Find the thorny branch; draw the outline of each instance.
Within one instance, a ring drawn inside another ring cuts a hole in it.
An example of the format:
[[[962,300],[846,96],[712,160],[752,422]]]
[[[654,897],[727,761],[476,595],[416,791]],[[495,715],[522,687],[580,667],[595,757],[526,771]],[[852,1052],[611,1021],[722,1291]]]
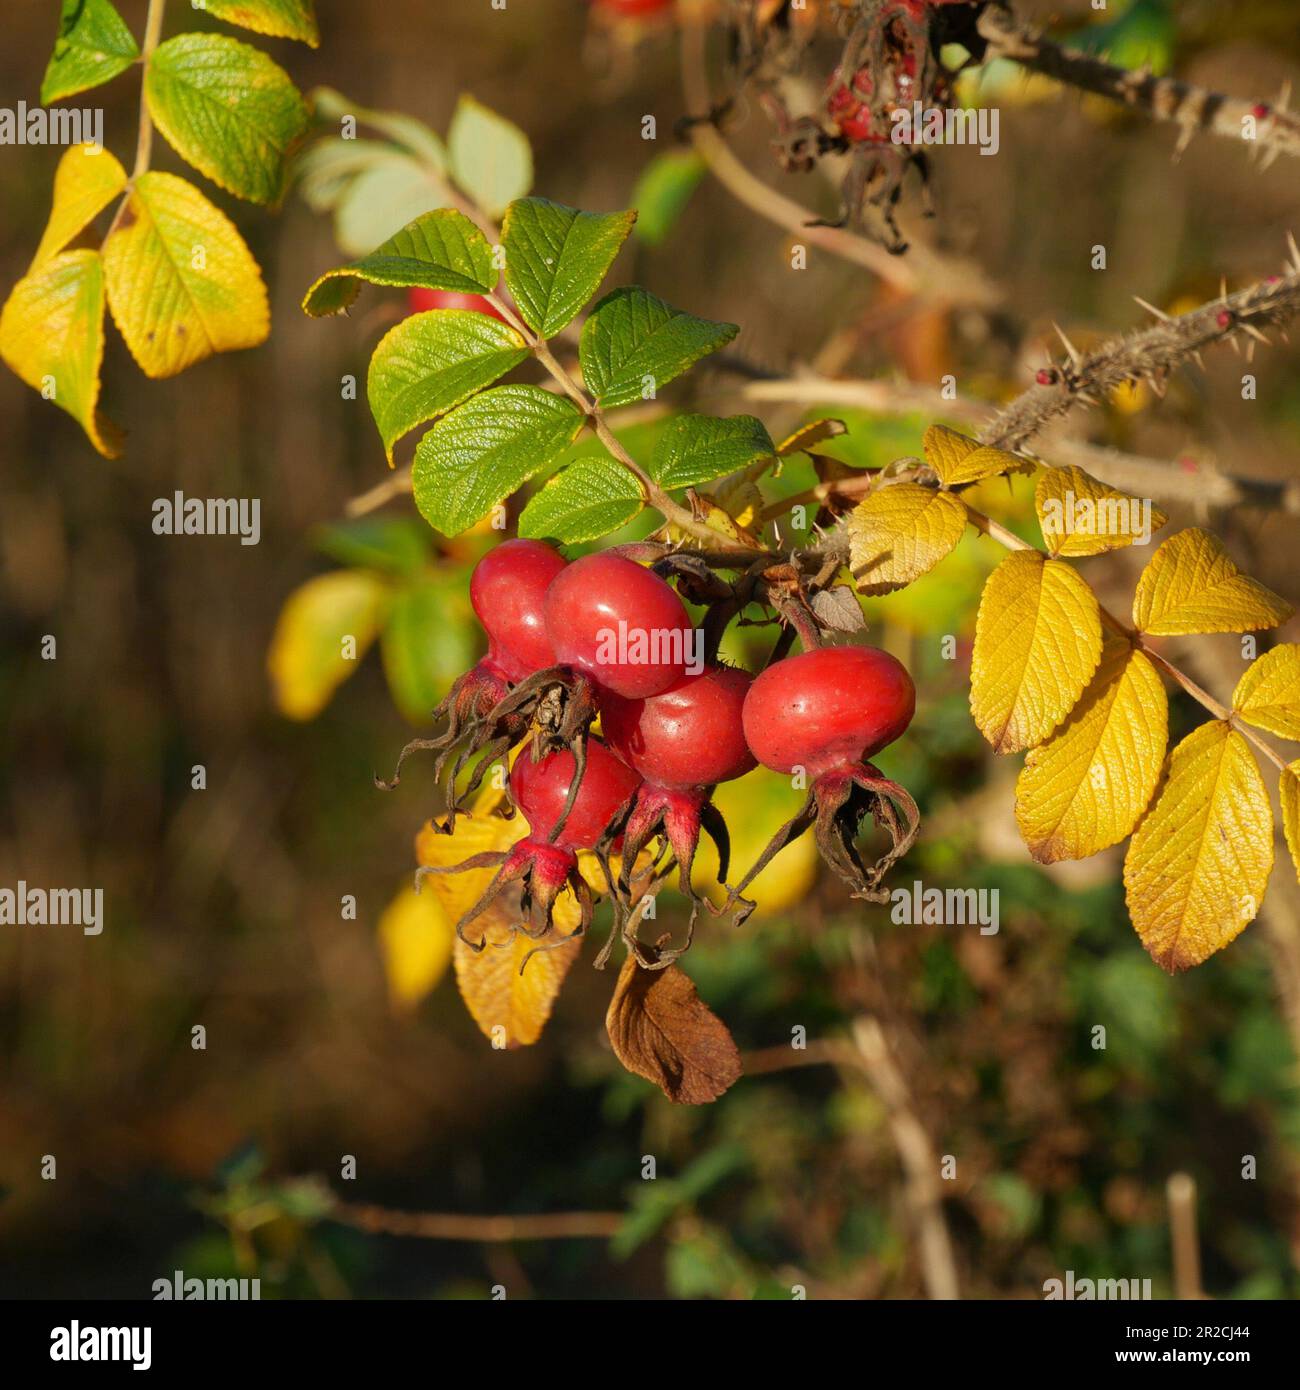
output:
[[[1286,109],[1288,93],[1283,92],[1278,105],[1235,99],[1142,69],[1131,71],[1084,53],[1068,50],[1045,38],[1002,4],[989,4],[977,22],[978,31],[988,44],[987,58],[1002,57],[1059,82],[1112,100],[1157,120],[1180,126],[1179,150],[1200,130],[1251,144],[1270,164],[1279,154],[1300,155],[1300,116]],[[1254,129],[1253,142],[1245,133]]]

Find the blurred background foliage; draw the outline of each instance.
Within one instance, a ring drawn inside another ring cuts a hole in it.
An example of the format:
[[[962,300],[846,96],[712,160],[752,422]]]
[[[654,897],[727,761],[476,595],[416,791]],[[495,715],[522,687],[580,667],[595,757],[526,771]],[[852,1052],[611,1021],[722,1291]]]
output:
[[[1033,1298],[1053,1276],[1144,1278],[1171,1292],[1167,1176],[1197,1179],[1204,1287],[1215,1296],[1293,1297],[1300,1289],[1300,1110],[1296,1066],[1299,915],[1277,868],[1272,909],[1229,950],[1178,980],[1153,967],[1126,920],[1116,852],[1048,871],[1030,864],[1010,816],[1015,766],[993,760],[968,718],[966,674],[979,585],[1001,552],[975,536],[911,590],[867,604],[872,638],[909,662],[921,693],[916,724],[880,763],[916,793],[929,825],[897,881],[1000,890],[1000,931],[891,924],[888,909],[849,904],[800,846],[759,880],[764,909],[741,931],[706,925],[685,964],[748,1055],[750,1075],[713,1107],[676,1109],[613,1060],[601,1027],[611,980],[578,963],[537,1046],[494,1053],[456,999],[435,904],[406,890],[417,826],[438,806],[417,764],[389,797],[371,785],[479,647],[466,597],[467,571],[492,535],[442,542],[401,503],[344,521],[346,504],[388,476],[366,404],[339,391],[405,307],[400,295],[368,291],[352,318],[313,324],[296,307],[313,275],[414,215],[411,169],[400,154],[332,219],[320,210],[356,173],[328,168],[275,218],[227,205],[266,269],[274,313],[269,344],[147,388],[110,335],[109,412],[134,424],[123,460],[95,459],[76,428],[6,374],[0,494],[0,883],[103,886],[108,926],[98,939],[51,928],[0,928],[0,1293],[145,1297],[160,1276],[258,1275],[264,1297],[481,1297],[501,1283],[512,1297],[790,1297],[914,1297],[924,1290],[908,1196],[884,1103],[841,1053],[803,1066],[789,1039],[842,1039],[861,1015],[885,1023],[914,1113],[956,1169],[943,1203],[964,1296]],[[638,237],[614,272],[696,313],[742,323],[735,356],[768,372],[959,379],[963,393],[996,401],[1026,386],[1061,321],[1080,345],[1138,322],[1132,295],[1175,308],[1276,269],[1295,207],[1289,162],[1261,173],[1231,144],[1200,139],[1173,165],[1171,132],[999,70],[967,96],[1002,108],[1001,157],[936,150],[938,219],[917,233],[979,262],[1004,292],[996,311],[947,310],[903,300],[858,269],[820,254],[792,273],[788,236],[745,211],[669,138],[683,107],[672,28],[595,26],[578,0],[508,7],[393,0],[381,8],[322,3],[319,52],[272,45],[300,80],[444,131],[467,93],[527,133],[536,192],[588,209],[643,208]],[[1148,456],[1276,478],[1295,475],[1300,416],[1296,351],[1284,346],[1258,356],[1259,401],[1242,402],[1237,360],[1223,353],[1173,381],[1166,400],[1129,392],[1085,418],[1088,437]],[[1111,4],[1104,26],[1083,0],[1020,7],[1076,29],[1075,41],[1234,93],[1269,99],[1300,65],[1300,38],[1289,1]],[[370,1235],[329,1219],[332,1190],[347,1200],[447,1213],[619,1212],[614,1238],[487,1245]],[[850,426],[820,451],[862,468],[917,451],[924,419],[739,403],[736,372],[703,365],[662,405],[761,414],[775,438],[824,413]],[[7,146],[0,157],[0,275],[10,285],[26,264],[46,216],[55,152]],[[1252,574],[1284,595],[1300,593],[1294,517],[1182,510],[1174,524],[1209,520]],[[152,500],[173,493],[262,498],[262,544],[151,533]],[[9,6],[0,69],[4,100],[34,102],[55,25],[52,4]],[[743,863],[790,811],[789,788],[758,773],[720,794]],[[831,179],[780,179],[756,110],[728,133],[750,168],[821,212],[834,210]],[[1086,563],[1102,599],[1124,601],[1143,555],[1124,552]],[[129,80],[104,90],[108,144],[130,147],[138,94]],[[982,505],[1020,530],[1033,523],[1026,486],[990,483]],[[1202,678],[1221,695],[1241,671],[1236,639],[1222,639]],[[773,634],[747,627],[728,640],[733,659],[757,659]],[[654,413],[616,425],[635,454],[653,442]],[[792,459],[770,494],[810,487],[812,465]],[[342,631],[368,637],[373,653],[337,660]],[[1107,274],[1087,268],[1095,242],[1111,249]],[[1197,721],[1179,697],[1171,736]],[[657,115],[659,141],[641,140],[644,113]],[[144,3],[122,0],[138,32]]]

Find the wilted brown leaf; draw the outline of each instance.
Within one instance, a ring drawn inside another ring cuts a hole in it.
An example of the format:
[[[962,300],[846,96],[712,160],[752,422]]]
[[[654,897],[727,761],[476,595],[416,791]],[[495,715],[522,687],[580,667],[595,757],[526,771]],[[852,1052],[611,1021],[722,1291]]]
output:
[[[615,1053],[626,1069],[657,1084],[671,1102],[696,1105],[716,1100],[741,1076],[741,1057],[728,1029],[698,996],[694,983],[675,963],[662,970],[645,970],[630,953],[622,968],[606,1018],[607,1029]],[[642,947],[651,956],[655,948]]]

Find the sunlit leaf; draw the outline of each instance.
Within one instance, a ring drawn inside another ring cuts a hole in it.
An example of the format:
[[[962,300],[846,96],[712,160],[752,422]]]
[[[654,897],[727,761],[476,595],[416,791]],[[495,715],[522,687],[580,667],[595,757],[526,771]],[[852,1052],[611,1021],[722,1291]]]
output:
[[[1046,547],[1053,556],[1088,556],[1146,541],[1167,522],[1167,516],[1157,508],[1097,481],[1078,467],[1043,468],[1035,492],[1035,506]]]
[[[933,488],[905,482],[878,487],[855,508],[846,522],[850,540],[850,567],[859,593],[880,595],[905,587],[941,562],[960,541],[967,524],[967,509],[957,497]]]
[[[555,475],[527,503],[519,518],[519,533],[521,537],[548,538],[568,545],[598,539],[620,528],[638,515],[645,505],[640,483],[624,466],[610,456],[579,459]]]
[[[44,233],[29,269],[34,270],[45,260],[67,247],[126,186],[127,178],[125,170],[111,152],[91,143],[70,147],[61,158],[55,176],[51,213]]]
[[[764,425],[757,418],[745,415],[723,418],[685,413],[673,416],[663,431],[651,462],[651,475],[666,489],[695,486],[743,469],[760,459],[773,457],[776,449]]]
[[[377,929],[391,1001],[395,1009],[405,1011],[420,1003],[440,981],[451,961],[454,927],[435,895],[417,892],[409,883],[393,899],[380,917]]]
[[[319,32],[314,9],[314,0],[203,0],[201,8],[216,18],[252,31],[270,36],[300,40],[314,48],[319,45]]]
[[[134,36],[110,0],[62,0],[58,37],[41,85],[40,99],[42,106],[102,84],[128,69],[140,55]]]
[[[1293,615],[1293,606],[1241,572],[1215,537],[1197,528],[1189,528],[1169,538],[1158,548],[1139,579],[1133,602],[1133,622],[1142,633],[1159,636],[1248,631],[1277,626]]]
[[[1233,708],[1248,722],[1284,738],[1300,741],[1300,644],[1291,643],[1278,646],[1261,656],[1244,673],[1233,695]]]

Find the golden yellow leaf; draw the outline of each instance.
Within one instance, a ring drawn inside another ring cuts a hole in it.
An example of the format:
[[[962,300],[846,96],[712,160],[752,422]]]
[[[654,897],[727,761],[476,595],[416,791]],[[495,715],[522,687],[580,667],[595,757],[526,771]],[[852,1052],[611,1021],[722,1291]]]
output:
[[[269,331],[269,305],[259,267],[233,223],[192,185],[174,175],[151,171],[135,179],[122,216],[103,244],[103,253],[109,304],[118,327],[141,369],[152,378],[170,377],[215,353],[253,347],[265,340]]]
[[[353,672],[365,651],[378,634],[388,610],[390,594],[387,586],[379,576],[360,570],[341,570],[314,578],[292,592],[281,610],[266,659],[277,706],[286,717],[298,720],[313,719],[329,701],[335,689]]]
[[[512,1049],[536,1043],[547,1021],[563,981],[581,949],[581,938],[563,939],[573,927],[562,925],[557,909],[555,929],[536,941],[521,933],[510,932],[515,913],[505,904],[493,903],[473,925],[473,940],[480,931],[486,944],[480,952],[458,938],[454,943],[453,958],[458,986],[470,1014],[494,1047]]]
[[[1280,795],[1285,836],[1297,874],[1300,879],[1300,759],[1282,772],[1280,782]]]
[[[1149,804],[1163,767],[1167,740],[1168,700],[1156,668],[1144,654],[1117,639],[1108,643],[1092,682],[1063,725],[1046,743],[1030,752],[1017,782],[1015,812],[1020,831],[1034,858],[1043,863],[1085,858],[1127,837]]]
[[[120,429],[99,412],[100,373],[104,342],[104,269],[98,252],[84,248],[51,256],[16,284],[0,314],[0,357],[23,381],[79,421],[95,448],[105,457],[119,457],[124,437]]]
[[[926,430],[923,441],[925,457],[945,487],[971,483],[1010,472],[1027,472],[1033,465],[1018,456],[997,448],[983,445],[944,426],[932,425]]]
[[[814,421],[802,426],[779,444],[776,451],[778,455],[784,457],[796,452],[808,450],[827,440],[847,433],[847,427],[843,421],[831,417]]]
[[[962,460],[980,448],[979,442],[942,425],[935,424],[928,427],[923,436],[923,449],[924,457],[941,481],[946,482]]]
[[[1135,928],[1155,962],[1171,973],[1197,965],[1233,940],[1258,913],[1274,858],[1272,813],[1263,780],[1246,741],[1223,720],[1200,725],[1171,752],[1165,786],[1131,841],[1124,868],[1127,903]]]
[[[427,892],[417,893],[409,883],[395,897],[381,915],[377,929],[391,1001],[395,1009],[404,1011],[414,1007],[438,984],[451,962],[454,924],[435,895]]]
[[[1276,626],[1292,616],[1293,606],[1241,572],[1215,537],[1198,528],[1189,528],[1169,538],[1157,550],[1139,578],[1134,598],[1133,622],[1142,633],[1159,636],[1248,631]]]
[[[1240,680],[1233,697],[1233,708],[1248,722],[1284,738],[1300,741],[1300,644],[1282,644],[1263,655],[1249,667]]]
[[[61,159],[55,174],[51,214],[29,271],[33,271],[43,262],[63,249],[87,227],[91,222],[126,186],[126,172],[112,153],[98,145],[87,143],[70,147]]]
[[[940,562],[959,543],[967,522],[966,506],[954,495],[908,482],[879,487],[862,501],[849,516],[851,571],[859,592],[869,595],[882,595],[907,586]]]
[[[1147,500],[1139,500],[1099,482],[1077,466],[1043,469],[1036,485],[1035,506],[1046,547],[1053,556],[1087,556],[1150,540],[1151,533],[1166,524],[1168,517]]]
[[[1099,609],[1090,587],[1068,563],[1044,558],[1037,550],[1013,551],[999,564],[985,584],[978,613],[971,672],[971,710],[977,726],[998,753],[1014,752],[1041,743],[1070,712],[1095,672],[1103,648]]]
[[[416,837],[416,860],[423,867],[448,867],[461,863],[477,854],[507,850],[528,833],[527,823],[519,814],[508,820],[485,809],[492,803],[479,800],[468,815],[458,817],[452,834],[443,833],[427,821]],[[453,924],[459,921],[479,899],[492,880],[496,869],[490,867],[457,873],[424,875],[421,881],[421,891],[436,898]]]

